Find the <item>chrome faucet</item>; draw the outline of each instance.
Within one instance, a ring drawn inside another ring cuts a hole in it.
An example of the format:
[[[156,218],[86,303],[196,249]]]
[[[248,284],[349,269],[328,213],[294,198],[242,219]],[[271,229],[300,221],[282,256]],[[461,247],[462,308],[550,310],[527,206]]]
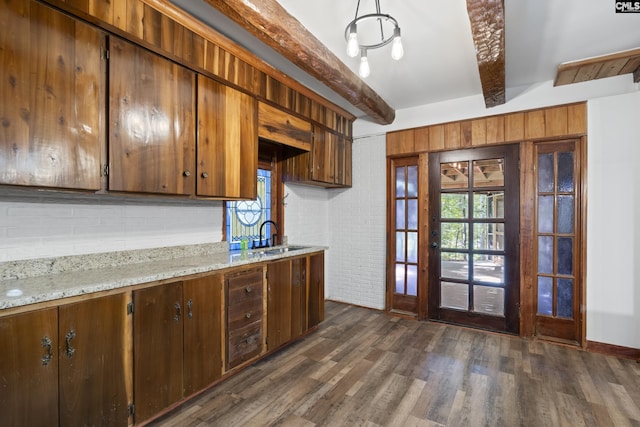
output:
[[[255,240],[253,244],[253,248],[262,248],[271,246],[275,246],[278,230],[277,223],[271,220],[267,220],[262,223],[259,230],[259,243],[256,247]],[[273,233],[271,239],[271,244],[269,244],[269,238],[266,239],[266,244],[263,244],[263,229],[267,223],[271,223],[276,229],[276,233]]]

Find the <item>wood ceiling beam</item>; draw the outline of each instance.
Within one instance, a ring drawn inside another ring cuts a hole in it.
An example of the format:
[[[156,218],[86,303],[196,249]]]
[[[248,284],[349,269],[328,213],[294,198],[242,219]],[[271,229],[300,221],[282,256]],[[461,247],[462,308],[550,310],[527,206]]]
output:
[[[210,5],[228,17],[255,37],[282,55],[305,72],[314,77],[365,113],[376,123],[384,125],[392,123],[395,118],[395,111],[372,89],[317,39],[297,20],[293,17],[275,0],[204,0]]]
[[[489,108],[506,103],[505,88],[505,21],[503,0],[467,0],[467,9],[470,21],[473,38],[477,54],[477,60],[486,108]]]

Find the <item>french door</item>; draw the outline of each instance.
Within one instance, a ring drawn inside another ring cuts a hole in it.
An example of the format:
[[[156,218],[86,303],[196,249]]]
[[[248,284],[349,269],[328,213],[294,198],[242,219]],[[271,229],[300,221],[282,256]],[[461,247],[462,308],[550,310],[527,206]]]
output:
[[[429,318],[453,323],[516,334],[519,330],[519,146],[510,145],[432,153],[429,156],[429,264],[428,294]]]
[[[392,265],[388,274],[387,296],[388,310],[413,315],[418,315],[419,269],[418,209],[420,192],[419,185],[419,174],[418,157],[402,158],[391,161],[390,173],[391,171],[390,183],[392,187],[391,206],[389,210],[389,229],[393,234],[390,243],[389,260],[388,265]]]

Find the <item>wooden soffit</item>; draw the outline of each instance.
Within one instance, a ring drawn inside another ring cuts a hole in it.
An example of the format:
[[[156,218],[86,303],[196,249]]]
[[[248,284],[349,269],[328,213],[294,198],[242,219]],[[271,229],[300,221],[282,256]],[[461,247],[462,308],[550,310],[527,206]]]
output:
[[[505,88],[505,20],[503,0],[467,0],[467,9],[471,25],[472,33],[477,55],[477,60],[486,108],[491,108],[506,103]]]
[[[640,82],[640,48],[607,55],[595,57],[577,61],[563,63],[558,66],[556,77],[553,86],[557,86],[581,82],[632,73],[634,82]]]
[[[275,0],[204,0],[210,5],[228,17],[255,37],[272,48],[305,72],[314,77],[365,113],[376,123],[384,125],[392,123],[395,118],[395,111],[372,89],[366,84],[303,26],[294,18]]]

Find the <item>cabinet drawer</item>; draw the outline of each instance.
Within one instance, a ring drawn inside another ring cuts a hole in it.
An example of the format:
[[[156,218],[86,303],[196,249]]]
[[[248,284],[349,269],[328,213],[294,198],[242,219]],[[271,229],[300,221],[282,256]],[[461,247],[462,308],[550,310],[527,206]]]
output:
[[[238,329],[257,321],[262,321],[263,307],[263,302],[262,298],[256,299],[254,298],[240,303],[229,306],[227,315],[228,317],[228,328],[231,334]]]
[[[263,333],[262,326],[262,322],[256,322],[234,331],[230,331],[229,335],[227,352],[228,356],[227,360],[228,370],[260,354],[262,347],[262,339]]]
[[[227,277],[227,304],[230,306],[244,303],[245,301],[257,299],[262,299],[263,293],[263,274],[262,269],[257,269],[235,276]]]

